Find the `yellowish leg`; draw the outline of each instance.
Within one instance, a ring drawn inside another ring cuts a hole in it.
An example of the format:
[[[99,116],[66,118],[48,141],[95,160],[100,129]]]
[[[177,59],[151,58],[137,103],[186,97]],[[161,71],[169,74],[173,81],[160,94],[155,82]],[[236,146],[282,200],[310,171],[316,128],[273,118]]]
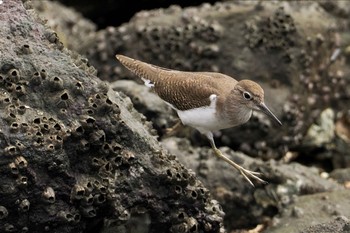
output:
[[[176,124],[170,128],[167,128],[166,131],[166,137],[168,137],[173,136],[177,131],[178,133],[179,128],[180,130],[182,126],[183,126],[181,120],[178,120]]]
[[[208,133],[206,133],[207,138],[208,138],[212,148],[213,148],[214,151],[216,156],[225,161],[239,171],[246,180],[253,186],[254,186],[253,182],[249,179],[251,178],[263,183],[268,183],[262,179],[258,177],[259,175],[260,177],[261,173],[248,170],[237,164],[224,155],[216,146],[213,138],[213,134],[210,132]]]

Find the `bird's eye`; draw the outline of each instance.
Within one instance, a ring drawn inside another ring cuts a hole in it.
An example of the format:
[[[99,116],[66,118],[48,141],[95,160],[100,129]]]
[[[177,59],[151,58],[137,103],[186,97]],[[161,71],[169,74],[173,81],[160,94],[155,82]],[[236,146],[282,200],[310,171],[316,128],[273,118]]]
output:
[[[243,96],[246,100],[251,100],[252,98],[251,94],[249,92],[245,92],[244,91]]]

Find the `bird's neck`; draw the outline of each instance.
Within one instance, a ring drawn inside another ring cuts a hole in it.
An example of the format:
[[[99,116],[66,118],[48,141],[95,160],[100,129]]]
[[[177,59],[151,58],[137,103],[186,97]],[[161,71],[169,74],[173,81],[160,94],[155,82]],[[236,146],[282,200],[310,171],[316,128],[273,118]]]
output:
[[[221,112],[223,118],[230,122],[231,125],[234,126],[246,123],[250,118],[252,114],[252,109],[246,106],[241,104],[234,101],[226,101],[222,106],[224,111]]]

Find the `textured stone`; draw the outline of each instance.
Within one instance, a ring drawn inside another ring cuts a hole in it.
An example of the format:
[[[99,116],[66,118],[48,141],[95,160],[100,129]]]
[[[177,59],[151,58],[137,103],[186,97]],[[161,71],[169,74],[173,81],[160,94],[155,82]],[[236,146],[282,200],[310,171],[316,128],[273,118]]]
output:
[[[57,33],[59,37],[61,42],[68,48],[77,51],[81,52],[91,40],[95,37],[96,31],[96,25],[92,22],[82,16],[81,14],[74,10],[66,7],[56,1],[32,1],[31,3],[33,7],[40,17],[47,20],[47,25]]]
[[[0,212],[0,232],[99,232],[105,224],[123,227],[138,214],[144,213],[150,216],[149,232],[168,232],[180,225],[203,232],[223,232],[223,214],[218,204],[211,198],[209,193],[191,172],[176,160],[174,156],[164,152],[154,136],[150,134],[151,129],[142,115],[135,111],[130,100],[123,94],[113,91],[110,87],[95,76],[96,72],[86,59],[64,48],[57,35],[40,20],[34,12],[29,1],[5,1],[0,4],[1,43],[0,74]],[[178,192],[176,187],[181,187],[182,192]]]
[[[275,127],[269,119],[258,113],[254,113],[253,119],[241,127],[222,131],[222,134],[217,134],[215,139],[218,144],[225,145],[255,157],[259,156],[266,160],[271,158],[280,159],[288,152],[292,151],[301,155],[317,149],[311,146],[305,153],[303,141],[307,131],[316,121],[321,111],[330,106],[336,115],[346,110],[350,94],[348,86],[350,82],[344,72],[348,72],[342,60],[344,56],[339,49],[342,36],[342,28],[334,28],[337,19],[328,14],[317,2],[292,3],[284,2],[280,3],[264,2],[258,4],[250,2],[246,3],[225,2],[213,5],[205,4],[199,7],[182,8],[174,6],[164,9],[138,12],[130,22],[118,27],[112,27],[99,31],[94,42],[90,46],[86,54],[90,59],[91,63],[99,67],[100,77],[107,80],[114,80],[119,77],[134,79],[139,82],[137,78],[115,63],[115,53],[121,53],[157,65],[168,68],[195,71],[219,71],[239,79],[246,78],[255,80],[264,87],[267,105],[282,119],[283,128]],[[202,145],[196,137],[190,137],[193,144]],[[344,156],[342,150],[335,153],[340,160]],[[313,17],[304,17],[309,14]],[[338,166],[334,160],[334,166]]]
[[[303,196],[296,199],[293,204],[288,207],[281,215],[275,217],[273,225],[275,225],[265,230],[272,233],[286,233],[299,232],[312,233],[317,232],[324,233],[328,232],[341,233],[349,232],[349,220],[344,216],[349,216],[349,196],[350,192],[347,190],[340,192],[328,192]]]
[[[167,138],[162,140],[162,144],[183,163],[186,167],[190,168],[197,174],[199,178],[211,192],[214,198],[220,202],[225,213],[225,226],[229,229],[233,229],[244,228],[248,229],[272,219],[278,213],[283,213],[286,208],[294,203],[295,199],[306,194],[312,194],[329,191],[334,191],[334,196],[338,191],[342,193],[343,187],[336,182],[332,180],[325,179],[319,175],[319,171],[296,163],[286,164],[274,161],[266,162],[251,158],[240,152],[235,152],[227,148],[220,148],[225,154],[238,163],[251,170],[262,172],[264,180],[268,181],[267,185],[257,184],[255,188],[251,187],[237,171],[233,170],[229,165],[218,159],[210,148],[196,147],[192,147],[187,139]]]

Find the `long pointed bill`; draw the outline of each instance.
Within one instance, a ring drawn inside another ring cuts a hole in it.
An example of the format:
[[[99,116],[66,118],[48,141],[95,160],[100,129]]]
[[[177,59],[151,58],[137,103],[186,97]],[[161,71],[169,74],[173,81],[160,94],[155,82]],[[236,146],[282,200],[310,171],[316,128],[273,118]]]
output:
[[[262,103],[256,106],[258,107],[258,108],[267,115],[273,119],[280,125],[282,125],[282,124],[278,118],[273,114],[265,104],[266,103]]]

